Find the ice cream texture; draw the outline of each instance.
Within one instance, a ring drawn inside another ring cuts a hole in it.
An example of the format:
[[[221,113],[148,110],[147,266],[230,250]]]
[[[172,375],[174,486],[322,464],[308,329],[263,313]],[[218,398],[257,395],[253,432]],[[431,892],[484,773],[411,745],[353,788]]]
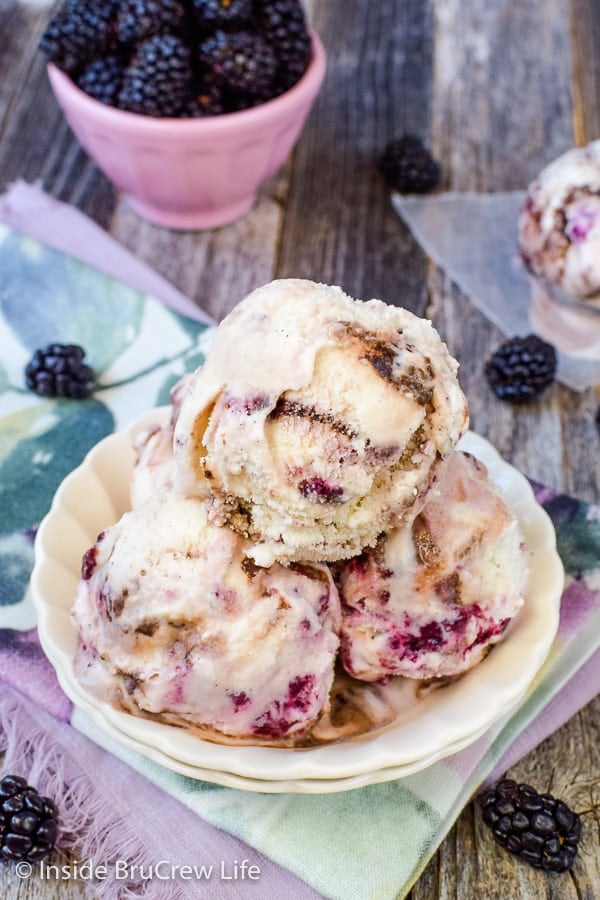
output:
[[[422,511],[409,524],[382,537],[377,547],[340,566],[339,585],[343,616],[340,656],[349,675],[374,682],[395,675],[423,679],[457,676],[482,660],[492,645],[500,639],[523,602],[527,578],[527,553],[518,523],[487,476],[486,467],[472,456],[456,451],[446,462],[436,489],[432,490]]]
[[[190,382],[191,374],[187,373],[178,380],[170,391],[170,413],[168,422],[157,421],[140,430],[134,437],[134,448],[136,459],[131,478],[130,489],[131,507],[134,509],[142,505],[149,499],[158,497],[162,493],[175,490],[176,470],[173,449],[174,426],[180,411],[182,402]]]
[[[385,684],[393,675],[424,680],[457,676],[479,662],[504,633],[524,600],[528,560],[519,526],[479,461],[454,449],[469,423],[466,402],[457,380],[457,364],[429,322],[378,300],[354,301],[339,288],[289,278],[269,284],[247,296],[220,325],[204,366],[174,386],[170,418],[162,416],[136,436],[131,491],[132,510],[103,532],[85,555],[72,617],[79,633],[75,670],[84,689],[121,710],[186,728],[211,741],[301,747],[351,737],[392,721],[395,707],[381,693],[400,683]]]
[[[519,220],[519,245],[522,257],[532,274],[578,300],[593,300],[600,292],[600,141],[595,141],[584,147],[574,148],[550,163],[529,186],[526,199]]]
[[[204,366],[194,375],[176,424],[174,445],[179,491],[209,499],[212,519],[237,531],[255,542],[249,554],[259,565],[270,565],[276,560],[336,560],[349,557],[374,544],[382,532],[399,524],[409,512],[422,504],[436,468],[449,455],[469,422],[465,399],[456,378],[457,366],[431,324],[406,310],[376,300],[354,301],[339,288],[298,279],[277,280],[253,292],[221,323]]]
[[[314,563],[258,568],[249,557],[249,543],[233,531],[210,524],[206,502],[168,493],[139,507],[102,533],[84,557],[80,584],[72,615],[80,635],[75,668],[83,687],[102,700],[137,715],[148,715],[170,724],[200,727],[204,736],[275,742],[293,740],[304,733],[327,709],[339,639],[339,599],[328,568]]]

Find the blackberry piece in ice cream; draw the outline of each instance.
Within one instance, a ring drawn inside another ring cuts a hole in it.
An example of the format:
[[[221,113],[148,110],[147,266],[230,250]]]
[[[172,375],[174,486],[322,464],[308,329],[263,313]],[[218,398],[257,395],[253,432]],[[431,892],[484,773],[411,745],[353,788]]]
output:
[[[494,353],[485,365],[485,375],[496,396],[503,400],[517,404],[528,402],[545,390],[554,381],[557,365],[557,357],[555,348],[535,335],[531,334],[525,337],[515,337],[503,343]]]
[[[419,138],[413,135],[405,135],[389,143],[379,163],[380,170],[390,187],[402,193],[425,193],[431,191],[438,185],[441,173],[439,165]]]
[[[422,679],[457,676],[478,663],[501,637],[523,603],[527,574],[527,553],[519,526],[487,475],[486,467],[472,456],[455,450],[439,471],[420,512],[410,523],[382,536],[376,547],[347,562],[339,564],[337,581],[342,605],[341,658],[346,671],[354,677],[367,681],[378,681],[391,675]]]
[[[13,775],[5,775],[0,782],[0,860],[9,861],[25,860],[35,862],[48,856],[54,848],[58,834],[58,813],[56,805],[50,798],[43,796],[22,777]]]
[[[80,635],[76,666],[80,683],[99,698],[135,715],[148,715],[178,726],[197,726],[217,740],[256,742],[294,741],[305,734],[327,708],[338,646],[339,600],[329,569],[316,563],[285,567],[277,563],[268,568],[258,568],[249,557],[250,543],[228,528],[210,524],[206,502],[170,492],[131,511],[100,535],[95,546],[85,554],[73,616]]]
[[[84,361],[85,351],[78,345],[54,343],[36,351],[25,369],[25,381],[28,388],[43,397],[65,397],[73,399],[84,399],[91,394],[95,386],[95,379],[93,371]]]
[[[483,820],[492,831],[495,840],[506,849],[536,868],[551,872],[565,872],[571,868],[576,857],[581,830],[581,818],[563,802],[547,794],[539,794],[536,789],[526,784],[519,784],[509,779],[503,779],[494,787],[483,792],[479,797]]]
[[[156,117],[176,117],[183,110],[193,91],[193,77],[191,61],[191,53],[186,43],[180,38],[174,35],[157,35],[138,45],[137,50],[124,74],[122,89],[119,94],[119,107],[125,110]]]
[[[419,506],[434,474],[468,425],[466,402],[455,375],[458,366],[429,322],[379,300],[355,301],[339,288],[299,279],[281,279],[259,288],[242,301],[220,324],[204,365],[194,375],[176,424],[174,445],[180,491],[210,499],[212,517],[257,541],[250,553],[258,564],[269,565],[274,559],[328,561],[352,557]]]

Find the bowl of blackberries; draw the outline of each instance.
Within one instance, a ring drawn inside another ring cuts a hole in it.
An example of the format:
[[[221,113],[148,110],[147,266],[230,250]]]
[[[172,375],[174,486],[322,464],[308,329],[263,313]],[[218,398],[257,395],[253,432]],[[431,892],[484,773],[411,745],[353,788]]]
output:
[[[80,144],[140,216],[162,226],[181,229],[213,228],[236,220],[253,205],[259,186],[281,167],[297,139],[321,85],[325,71],[325,54],[319,38],[307,23],[301,0],[64,0],[42,35],[40,46],[48,61],[48,73],[53,92]]]

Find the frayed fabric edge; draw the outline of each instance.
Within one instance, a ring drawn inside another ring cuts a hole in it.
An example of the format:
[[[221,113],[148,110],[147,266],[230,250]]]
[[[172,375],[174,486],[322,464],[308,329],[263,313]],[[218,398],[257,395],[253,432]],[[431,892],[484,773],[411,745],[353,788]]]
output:
[[[123,879],[117,880],[114,866],[117,860],[127,862],[127,871],[133,865],[148,872],[155,860],[146,857],[147,851],[128,822],[125,813],[118,810],[108,794],[103,796],[90,781],[74,757],[58,744],[35,720],[18,693],[5,686],[0,686],[0,753],[5,754],[0,766],[2,776],[9,773],[22,776],[43,795],[50,797],[58,805],[60,832],[52,865],[67,865],[71,873],[76,860],[81,863],[93,860],[93,865],[107,866],[107,877],[91,881],[97,897],[112,900],[180,900],[184,895],[184,886],[175,882]]]

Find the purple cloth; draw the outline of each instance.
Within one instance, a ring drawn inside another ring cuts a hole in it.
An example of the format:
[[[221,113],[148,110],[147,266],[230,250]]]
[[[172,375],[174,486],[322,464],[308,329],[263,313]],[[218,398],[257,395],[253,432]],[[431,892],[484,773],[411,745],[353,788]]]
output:
[[[122,247],[101,228],[79,211],[54,199],[38,188],[18,180],[10,188],[8,192],[0,197],[0,222],[45,244],[79,259],[137,290],[157,298],[178,312],[208,324],[213,324],[214,320],[153,270]]]
[[[77,861],[111,866],[120,861],[128,861],[145,869],[162,861],[179,869],[183,866],[213,866],[213,876],[206,882],[155,879],[126,879],[109,878],[94,883],[99,896],[109,898],[142,895],[149,900],[177,900],[184,897],[208,896],[226,900],[237,898],[271,898],[292,897],[296,900],[314,900],[320,896],[301,881],[238,839],[207,824],[192,811],[76,731],[7,685],[0,687],[0,747],[5,753],[3,773],[21,774],[59,805],[61,820],[61,847],[75,851]],[[235,860],[246,860],[261,870],[259,879],[240,882],[218,878],[222,864],[229,873]]]

